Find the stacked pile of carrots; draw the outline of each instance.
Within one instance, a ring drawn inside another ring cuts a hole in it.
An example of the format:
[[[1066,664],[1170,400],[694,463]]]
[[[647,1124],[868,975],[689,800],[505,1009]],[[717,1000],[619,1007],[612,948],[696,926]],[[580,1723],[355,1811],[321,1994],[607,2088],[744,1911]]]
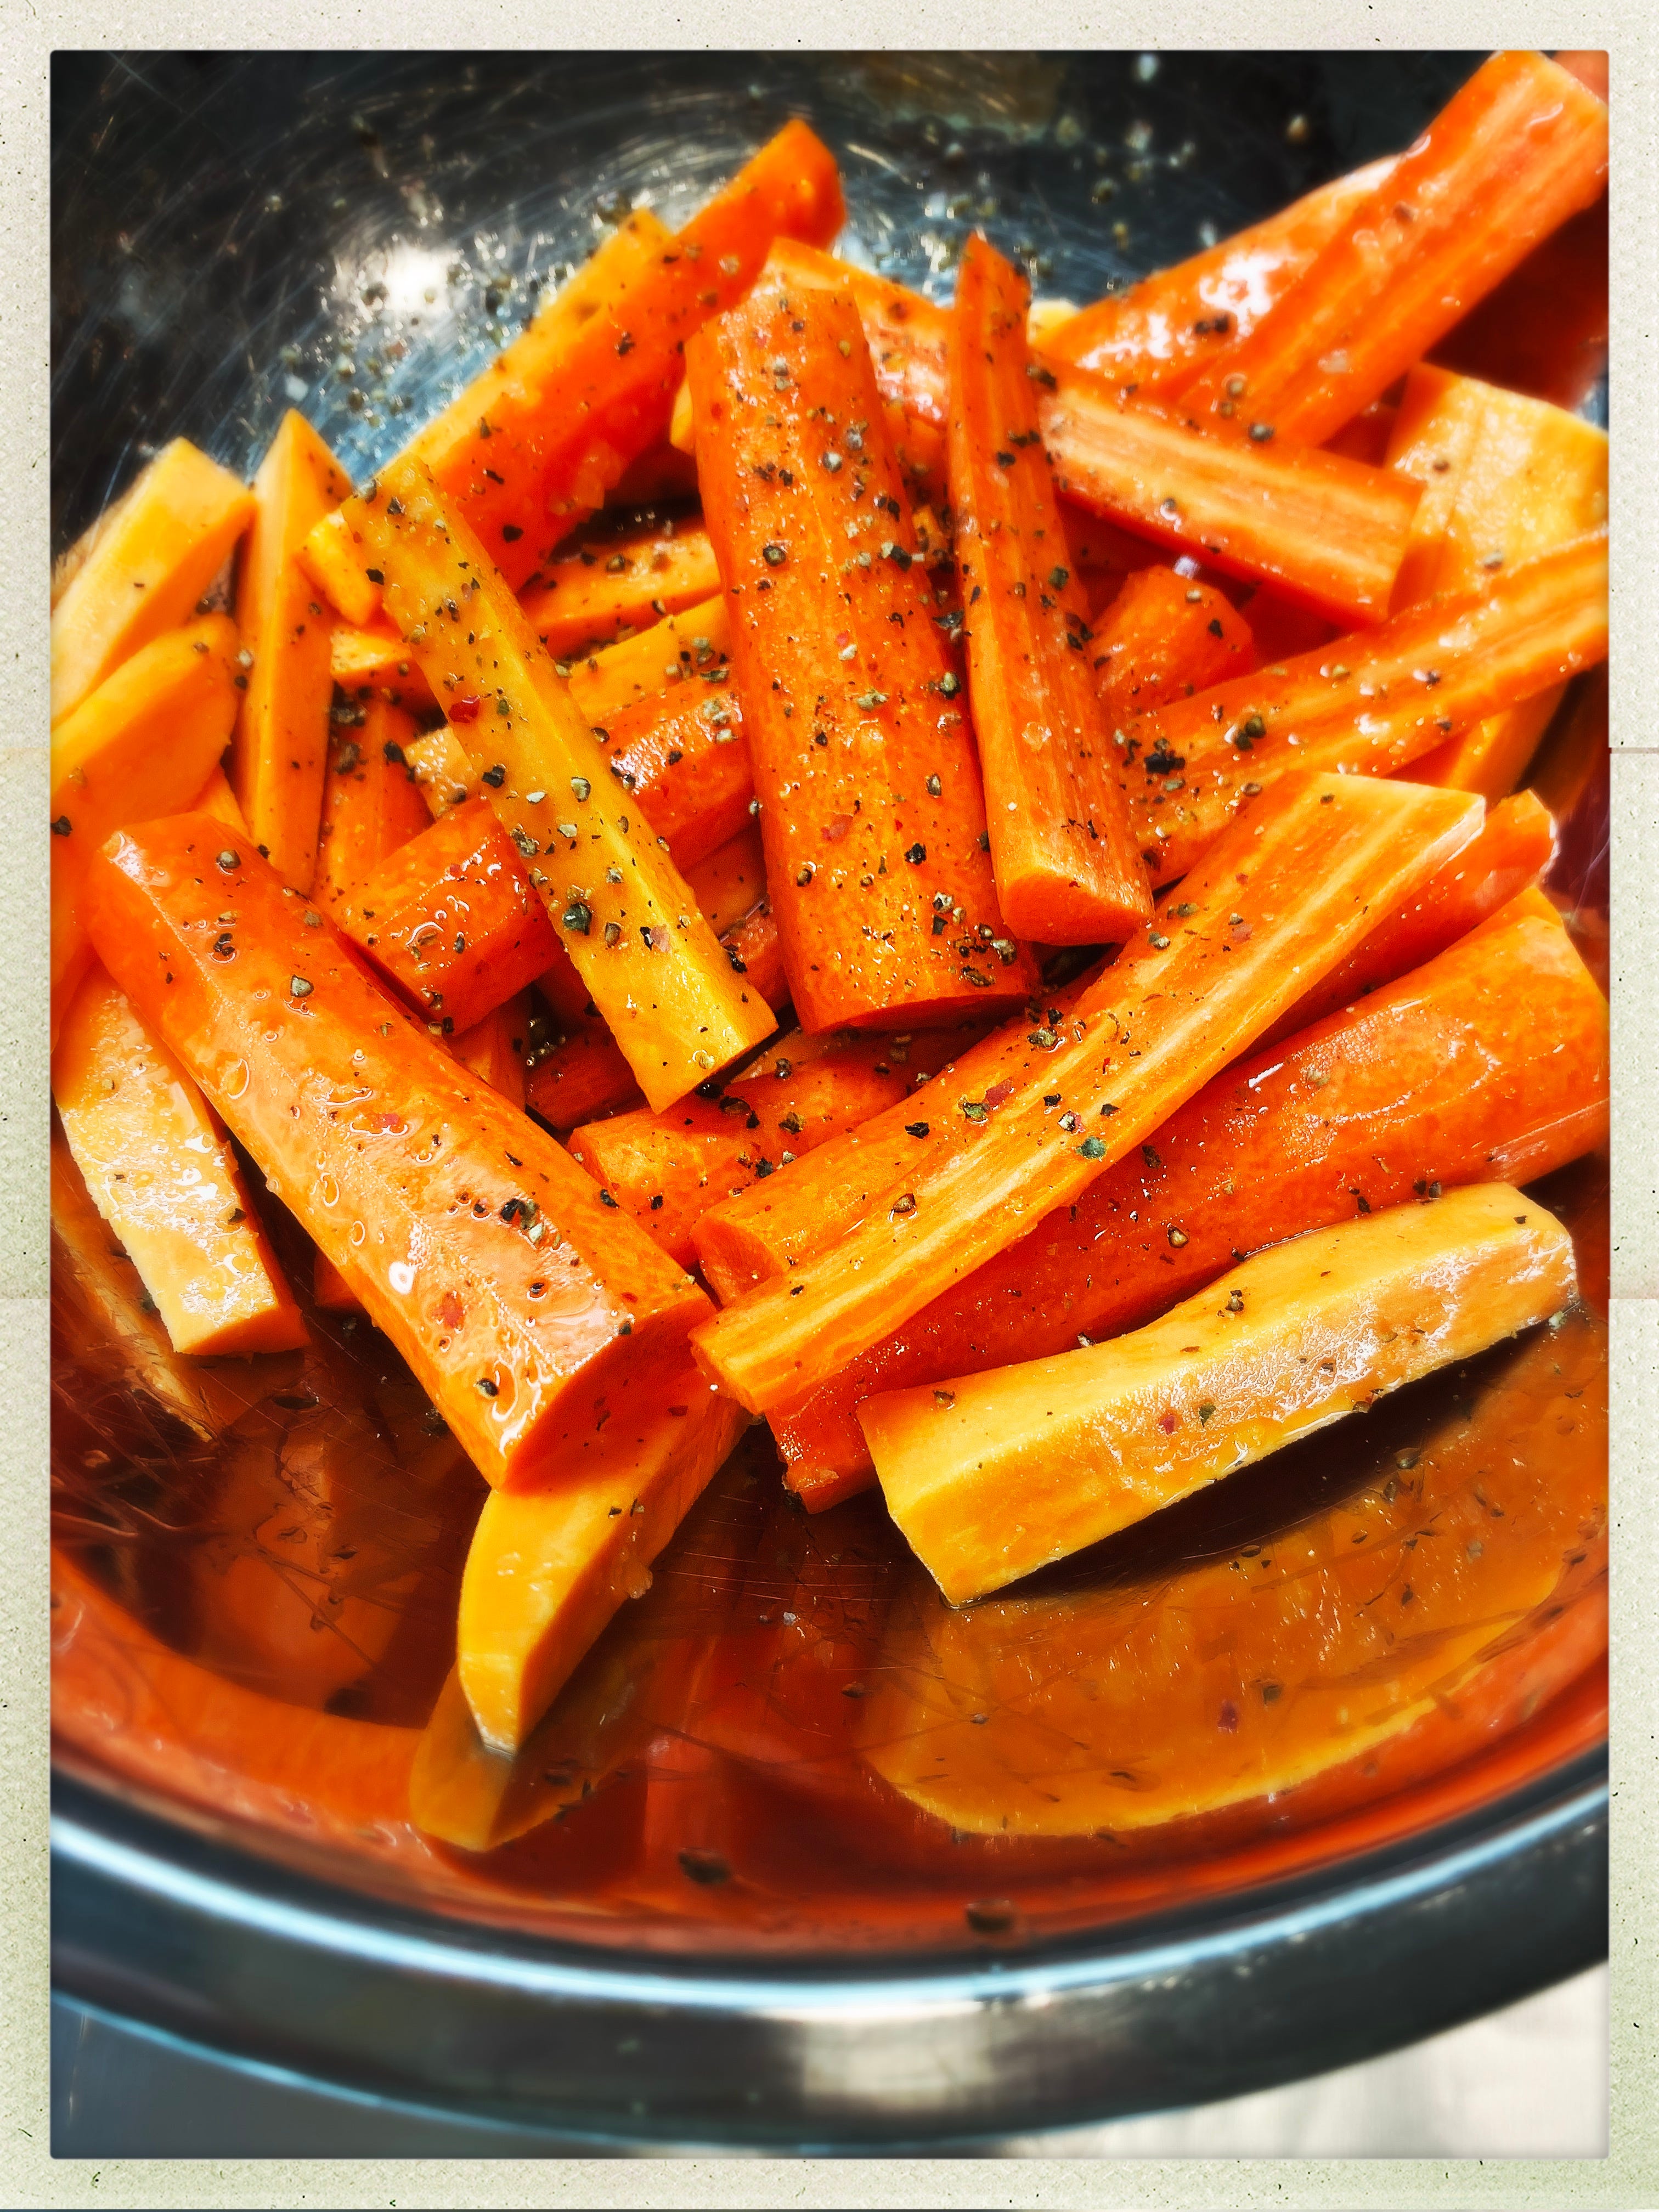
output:
[[[304,1343],[308,1324],[264,1232],[243,1156],[313,1241],[316,1305],[367,1311],[489,1485],[462,1585],[458,1675],[483,1735],[518,1746],[755,1414],[769,1419],[790,1487],[815,1511],[880,1480],[896,1522],[952,1601],[994,1589],[1421,1374],[1557,1312],[1574,1289],[1571,1240],[1518,1187],[1605,1139],[1607,1007],[1539,883],[1554,852],[1551,817],[1518,784],[1567,681],[1607,650],[1606,438],[1557,407],[1428,364],[1447,332],[1606,184],[1607,109],[1574,75],[1534,52],[1490,58],[1414,146],[1121,296],[1036,327],[1024,279],[976,235],[949,311],[831,254],[845,213],[832,156],[794,123],[679,233],[635,212],[460,399],[355,494],[313,430],[290,414],[251,488],[176,441],[69,556],[54,591],[52,963],[59,1153],[135,1266],[173,1355],[261,1354]],[[695,455],[702,518],[619,538],[589,520],[671,443]],[[233,556],[234,615],[198,611]]]

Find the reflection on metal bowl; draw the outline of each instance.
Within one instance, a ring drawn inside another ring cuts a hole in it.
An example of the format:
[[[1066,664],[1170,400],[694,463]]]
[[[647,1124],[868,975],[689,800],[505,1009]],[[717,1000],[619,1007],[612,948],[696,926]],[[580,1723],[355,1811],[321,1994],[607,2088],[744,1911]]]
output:
[[[242,1364],[177,1359],[59,1152],[54,1157],[59,1980],[66,1990],[218,2049],[408,2099],[586,2136],[848,2147],[921,2146],[1214,2098],[1358,2058],[1522,1994],[1596,1958],[1605,1942],[1606,1175],[1582,1162],[1540,1192],[1575,1232],[1584,1300],[1564,1322],[1416,1387],[997,1600],[951,1613],[869,1495],[811,1519],[783,1492],[766,1432],[754,1431],[514,1762],[483,1746],[449,1676],[459,1562],[482,1489],[386,1345],[349,1316],[311,1309],[312,1348]],[[855,253],[939,295],[974,222],[1018,251],[1042,294],[1085,299],[1411,137],[1474,58],[1394,56],[146,57],[143,65],[65,57],[56,90],[55,513],[60,544],[82,528],[150,445],[181,431],[246,473],[291,403],[364,475],[492,352],[629,198],[678,216],[789,112],[806,112],[843,160]],[[1534,772],[1562,830],[1554,889],[1593,964],[1606,921],[1605,692],[1577,687]],[[1580,317],[1555,357],[1528,336],[1529,386],[1595,412],[1601,399]],[[635,494],[672,500],[685,479],[666,456]]]

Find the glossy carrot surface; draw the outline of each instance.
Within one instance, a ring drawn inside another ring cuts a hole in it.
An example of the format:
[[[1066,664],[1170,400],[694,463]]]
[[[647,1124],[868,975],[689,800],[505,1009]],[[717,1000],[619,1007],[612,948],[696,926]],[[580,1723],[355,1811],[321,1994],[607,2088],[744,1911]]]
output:
[[[815,289],[793,298],[770,283],[688,347],[688,375],[696,400],[705,516],[732,609],[732,652],[764,836],[775,915],[797,1014],[810,1030],[863,1023],[899,1028],[1022,993],[1035,978],[999,910],[984,836],[984,804],[957,673],[937,619],[941,609],[917,556],[909,506],[886,437],[859,318],[847,297]]]
[[[191,805],[203,788],[230,736],[236,715],[237,631],[227,617],[204,617],[141,647],[53,728],[51,759],[51,968],[54,1030],[91,957],[81,908],[82,885],[93,857],[108,836],[125,822]]]
[[[381,562],[387,611],[401,626],[476,768],[501,825],[516,845],[562,943],[653,1106],[664,1106],[766,1036],[775,1025],[769,1008],[743,987],[664,847],[617,786],[598,742],[480,544],[417,465],[403,461],[381,472],[374,501],[352,501],[345,510],[350,527]]]
[[[1218,843],[1176,903],[1074,1002],[1061,1029],[1010,1024],[957,1065],[935,1127],[931,1115],[908,1168],[890,1164],[905,1135],[894,1109],[871,1125],[888,1151],[888,1174],[852,1222],[820,1221],[815,1254],[729,1305],[693,1334],[697,1354],[722,1388],[760,1412],[816,1385],[1022,1234],[1025,1221],[1080,1197],[1090,1183],[1244,1048],[1479,830],[1480,801],[1379,780],[1309,775],[1282,789],[1277,801]],[[811,1167],[839,1149],[830,1146],[807,1164],[800,1188],[780,1183],[795,1213],[811,1210]]]
[[[1480,584],[1391,618],[1374,632],[1344,639],[1138,718],[1121,727],[1131,811],[1153,880],[1169,884],[1194,865],[1221,830],[1286,770],[1314,768],[1376,776],[1406,768],[1459,731],[1600,662],[1607,649],[1607,552],[1604,531],[1488,576]]]
[[[255,844],[294,889],[308,894],[314,877],[333,683],[329,620],[309,576],[297,562],[297,550],[318,520],[341,503],[351,488],[331,453],[302,416],[288,410],[253,481],[254,512],[237,580],[237,623],[249,664],[229,763],[230,778]]]
[[[1113,726],[1139,713],[1251,672],[1258,664],[1249,623],[1213,585],[1202,584],[1162,563],[1152,563],[1128,576],[1098,622],[1089,654],[1103,706]]]
[[[1105,297],[1044,332],[1041,344],[1048,357],[1093,370],[1124,391],[1150,397],[1180,374],[1194,373],[1237,348],[1395,165],[1392,156],[1318,186],[1298,200],[1169,269],[1153,273],[1122,294]]]
[[[51,715],[54,724],[75,708],[125,660],[162,633],[190,622],[201,599],[231,556],[253,514],[253,495],[235,477],[181,437],[167,445],[131,486],[51,611]]]
[[[416,726],[404,709],[377,698],[364,705],[362,721],[337,732],[331,744],[324,786],[313,891],[318,902],[330,912],[356,900],[366,883],[392,855],[426,830],[430,817],[408,764],[408,749],[416,740]]]
[[[860,1413],[890,1511],[950,1602],[962,1604],[1103,1539],[1441,1366],[1471,1357],[1559,1311],[1577,1287],[1571,1237],[1553,1215],[1510,1184],[1486,1182],[1300,1236],[1247,1261],[1155,1323],[1106,1344],[868,1401]]]
[[[688,696],[683,690],[661,692],[611,714],[602,731],[595,730],[615,778],[640,801],[656,833],[665,837],[677,866],[689,869],[742,830],[753,817],[753,784],[740,700],[728,685],[706,696]]]
[[[1457,92],[1425,133],[1348,215],[1345,224],[1236,351],[1170,388],[1184,413],[1224,434],[1316,445],[1333,435],[1428,351],[1551,231],[1599,197],[1607,170],[1607,109],[1573,76],[1536,52],[1494,53]]]
[[[392,854],[337,912],[336,921],[373,963],[447,1035],[465,1031],[563,957],[544,907],[533,890],[517,851],[481,798],[453,810]]]
[[[523,1487],[567,1479],[605,1460],[609,1416],[651,1398],[707,1299],[632,1224],[599,1204],[592,1182],[553,1140],[464,1069],[369,979],[342,938],[255,856],[235,852],[210,817],[182,815],[119,836],[100,856],[88,883],[89,925],[105,963],[252,1155],[276,1193],[362,1297],[480,1471],[496,1486]]]
[[[869,1486],[874,1473],[856,1411],[864,1398],[1071,1348],[1138,1327],[1245,1255],[1310,1227],[1406,1202],[1411,1196],[1494,1176],[1527,1183],[1606,1142],[1608,1109],[1607,1006],[1543,895],[1527,891],[1425,964],[1226,1069],[1091,1187],[1076,1206],[1060,1209],[810,1395],[771,1415],[790,1486],[818,1511]]]
[[[93,966],[64,1019],[52,1060],[52,1091],[65,1135],[93,1199],[138,1272],[176,1351],[201,1356],[240,1355],[290,1349],[307,1341],[305,1324],[261,1225],[228,1139],[198,1086],[101,967]]]
[[[600,538],[547,563],[521,588],[520,597],[533,629],[555,656],[563,658],[582,647],[606,644],[718,594],[720,581],[706,532],[696,520],[677,527],[673,522],[612,538]]]
[[[1020,937],[1051,944],[1119,942],[1152,912],[1145,868],[1132,838],[1104,710],[1092,679],[1087,602],[1069,571],[1056,492],[1042,442],[1025,325],[1030,288],[977,233],[960,266],[949,353],[953,403],[948,444],[957,566],[967,622],[970,708],[982,773],[994,879],[1003,917]]]

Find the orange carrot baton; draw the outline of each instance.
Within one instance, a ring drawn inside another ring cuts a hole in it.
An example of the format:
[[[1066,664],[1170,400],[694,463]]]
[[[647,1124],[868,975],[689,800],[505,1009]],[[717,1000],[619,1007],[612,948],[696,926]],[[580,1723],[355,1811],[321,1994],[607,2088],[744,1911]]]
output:
[[[1055,945],[1119,942],[1152,915],[1152,896],[1127,818],[1108,723],[1091,677],[1087,605],[1069,573],[1058,502],[1042,441],[1025,327],[1030,288],[977,233],[961,264],[951,340],[952,410],[948,444],[957,563],[967,620],[971,710],[985,783],[987,816],[999,902],[1010,927],[1021,937]]]
[[[185,814],[118,835],[95,861],[88,883],[88,924],[101,957],[143,1015],[207,1094],[266,1177],[397,1347],[481,1472],[498,1487],[532,1487],[605,1462],[611,1414],[650,1397],[683,1355],[687,1328],[708,1306],[696,1285],[599,1194],[562,1147],[463,1067],[377,987],[319,911],[284,888],[268,865],[227,843],[223,827],[209,817]]]
[[[986,851],[984,803],[957,675],[887,438],[860,325],[849,300],[817,289],[793,295],[769,283],[688,346],[688,375],[696,397],[705,516],[732,610],[732,653],[763,823],[775,914],[797,1014],[810,1030],[854,1024],[906,1027],[1023,994],[1036,978],[1000,914]]]

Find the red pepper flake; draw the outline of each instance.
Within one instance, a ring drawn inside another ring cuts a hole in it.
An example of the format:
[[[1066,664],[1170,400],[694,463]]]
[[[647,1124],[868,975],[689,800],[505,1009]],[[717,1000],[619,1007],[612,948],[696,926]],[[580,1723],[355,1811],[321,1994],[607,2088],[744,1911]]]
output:
[[[452,700],[447,708],[447,719],[453,723],[471,723],[477,720],[481,709],[481,700],[477,696],[468,695]]]
[[[1231,1733],[1237,1732],[1239,1722],[1238,1710],[1232,1700],[1223,1700],[1218,1715],[1218,1725],[1222,1731]]]
[[[1179,1425],[1179,1415],[1172,1409],[1166,1412],[1159,1417],[1158,1425],[1164,1434],[1173,1434]]]

